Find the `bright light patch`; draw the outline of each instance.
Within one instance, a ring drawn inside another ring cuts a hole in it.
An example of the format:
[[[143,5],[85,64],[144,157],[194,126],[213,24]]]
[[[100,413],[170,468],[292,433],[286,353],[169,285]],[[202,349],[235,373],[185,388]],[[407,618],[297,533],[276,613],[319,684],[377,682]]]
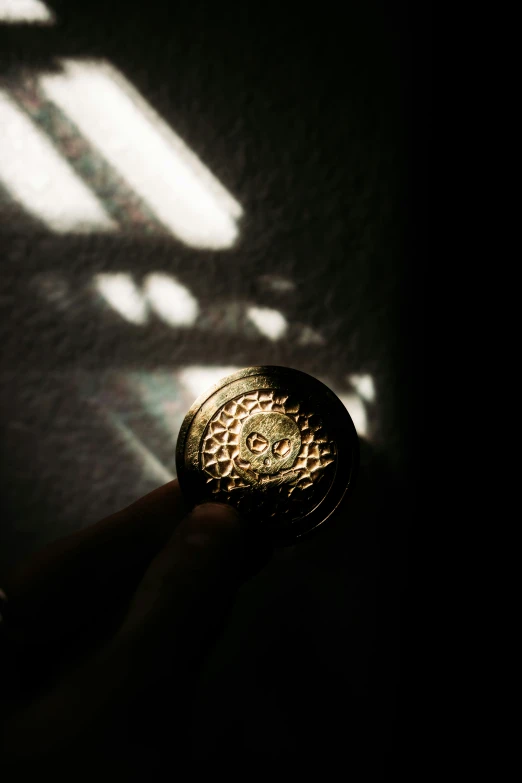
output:
[[[349,382],[355,389],[360,397],[369,402],[373,402],[375,398],[375,388],[373,379],[370,374],[365,374],[361,375],[353,374],[348,377]]]
[[[176,477],[166,467],[145,445],[139,437],[114,413],[107,411],[106,416],[111,425],[115,429],[123,443],[139,462],[146,476],[152,480],[162,483],[167,483]]]
[[[303,326],[296,342],[300,345],[325,345],[325,340],[317,331],[312,328],[308,326]]]
[[[268,308],[249,307],[247,311],[247,316],[257,328],[261,334],[274,342],[284,336],[288,327],[288,323],[283,314],[276,310]]]
[[[152,273],[147,276],[144,286],[144,293],[150,305],[161,319],[169,325],[175,327],[192,326],[196,321],[199,310],[198,302],[187,288],[170,276],[160,273]]]
[[[30,23],[48,25],[55,23],[55,15],[48,9],[44,3],[39,0],[0,0],[0,22],[17,23]]]
[[[57,104],[77,125],[84,135],[110,163],[145,202],[165,227],[190,247],[220,249],[232,246],[238,234],[236,220],[242,213],[241,207],[172,130],[160,118],[120,73],[103,61],[77,61],[68,59],[62,61],[63,72],[41,76],[40,83],[48,97]]]
[[[52,230],[58,233],[70,232],[111,231],[117,226],[107,215],[94,195],[78,177],[68,163],[61,158],[47,138],[4,91],[0,90],[0,178],[9,194],[31,214],[43,222]]]
[[[98,290],[109,304],[127,321],[139,325],[147,324],[148,316],[148,305],[146,299],[129,274],[125,273],[107,273],[96,275],[94,281]]]
[[[195,365],[186,367],[178,372],[178,377],[183,386],[187,389],[192,399],[195,399],[208,390],[224,378],[239,371],[242,368],[233,366],[219,366],[215,367],[201,366]]]
[[[279,275],[262,275],[259,279],[263,287],[277,293],[286,293],[295,290],[296,286],[293,281]]]
[[[367,417],[365,407],[363,402],[359,396],[355,394],[346,394],[344,395],[340,395],[340,399],[350,414],[356,430],[359,435],[366,436],[367,434]]]

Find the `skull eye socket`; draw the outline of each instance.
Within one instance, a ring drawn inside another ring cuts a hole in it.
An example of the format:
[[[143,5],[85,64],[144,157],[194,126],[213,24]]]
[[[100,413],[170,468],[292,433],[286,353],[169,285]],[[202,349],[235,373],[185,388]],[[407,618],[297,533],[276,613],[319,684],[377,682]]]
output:
[[[246,438],[246,444],[249,450],[255,454],[260,454],[264,452],[267,448],[269,444],[267,439],[260,433],[253,432]]]
[[[273,445],[272,452],[277,456],[281,458],[286,457],[291,450],[292,446],[290,439],[282,439]]]

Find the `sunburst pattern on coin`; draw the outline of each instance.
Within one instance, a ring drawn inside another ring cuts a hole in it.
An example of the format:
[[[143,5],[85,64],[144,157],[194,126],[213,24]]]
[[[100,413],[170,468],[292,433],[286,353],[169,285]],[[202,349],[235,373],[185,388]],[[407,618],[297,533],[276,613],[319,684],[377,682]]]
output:
[[[258,389],[237,396],[218,409],[209,422],[202,438],[200,450],[200,466],[206,477],[207,488],[216,501],[234,504],[238,509],[246,510],[255,504],[257,510],[262,509],[265,516],[283,516],[291,521],[310,512],[327,494],[334,476],[337,451],[335,443],[326,431],[321,418],[295,397],[271,389]]]

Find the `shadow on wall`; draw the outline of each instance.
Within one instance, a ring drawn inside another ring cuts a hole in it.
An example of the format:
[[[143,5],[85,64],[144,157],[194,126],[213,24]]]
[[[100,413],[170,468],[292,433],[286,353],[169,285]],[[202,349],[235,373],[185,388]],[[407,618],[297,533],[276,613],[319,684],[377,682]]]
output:
[[[230,735],[258,758],[262,737],[273,755],[306,747],[347,749],[346,738],[380,747],[371,727],[382,720],[382,736],[390,734],[391,653],[385,695],[371,695],[372,657],[393,647],[399,535],[390,513],[404,507],[387,464],[401,453],[402,422],[396,418],[398,341],[397,319],[404,276],[401,241],[398,82],[390,43],[372,3],[348,4],[348,19],[336,25],[329,12],[302,19],[256,15],[246,3],[233,8],[192,1],[172,21],[172,10],[120,1],[79,3],[0,0],[0,226],[2,245],[0,392],[2,469],[0,568],[55,538],[99,519],[173,477],[178,427],[193,400],[218,379],[246,365],[289,365],[320,378],[342,398],[364,440],[362,473],[348,511],[314,539],[277,554],[268,568],[242,590],[227,630],[203,674],[198,737],[209,755],[228,763]],[[386,639],[375,642],[377,576],[383,558],[393,561],[384,579]],[[352,711],[353,726],[339,719],[335,698]],[[282,663],[281,650],[292,663],[292,678]]]
[[[377,442],[382,438],[380,404],[387,371],[373,343],[383,332],[379,323],[364,347],[360,339],[362,307],[377,307],[368,292],[374,269],[364,269],[364,255],[344,224],[344,195],[317,127],[306,142],[312,158],[321,149],[327,161],[320,174],[336,197],[319,204],[315,228],[302,188],[280,196],[280,204],[260,192],[256,200],[257,166],[243,188],[247,195],[244,207],[170,125],[108,58],[73,54],[59,15],[37,0],[5,1],[0,3],[0,23],[43,42],[36,61],[5,63],[0,73],[0,192],[5,250],[4,260],[2,398],[6,430],[6,502],[11,511],[11,533],[26,549],[113,510],[174,475],[174,447],[179,426],[193,399],[223,375],[250,364],[278,364],[296,367],[320,378],[342,398],[360,434]],[[316,237],[326,254],[318,259],[309,241],[311,225]],[[303,202],[303,212],[287,223],[283,211]],[[275,218],[271,236],[264,228],[265,212]],[[282,171],[299,169],[292,160],[283,162]],[[354,138],[352,156],[357,161],[360,139]],[[324,203],[335,210],[326,217]]]

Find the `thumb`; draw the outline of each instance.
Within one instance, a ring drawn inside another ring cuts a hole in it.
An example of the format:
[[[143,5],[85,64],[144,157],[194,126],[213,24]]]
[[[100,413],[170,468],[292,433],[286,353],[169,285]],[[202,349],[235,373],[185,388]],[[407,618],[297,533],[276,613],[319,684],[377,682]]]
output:
[[[98,654],[70,673],[48,693],[11,722],[9,737],[12,755],[22,755],[27,751],[27,741],[36,755],[69,748],[71,752],[79,745],[113,736],[116,715],[121,716],[140,694],[163,690],[153,687],[175,677],[182,685],[186,680],[187,669],[199,662],[216,627],[232,604],[238,588],[270,555],[270,546],[260,542],[252,527],[243,523],[234,508],[217,504],[206,504],[197,507],[179,524],[167,544],[150,564],[134,595],[123,623],[113,638]]]
[[[169,668],[181,659],[197,659],[220,621],[232,604],[237,591],[245,579],[256,571],[269,557],[271,548],[249,525],[245,525],[235,510],[225,505],[210,503],[195,507],[176,529],[168,543],[150,564],[136,591],[118,635],[125,648],[132,651],[134,662],[133,669],[147,673],[152,662],[154,671],[161,669],[162,658],[169,661]]]

